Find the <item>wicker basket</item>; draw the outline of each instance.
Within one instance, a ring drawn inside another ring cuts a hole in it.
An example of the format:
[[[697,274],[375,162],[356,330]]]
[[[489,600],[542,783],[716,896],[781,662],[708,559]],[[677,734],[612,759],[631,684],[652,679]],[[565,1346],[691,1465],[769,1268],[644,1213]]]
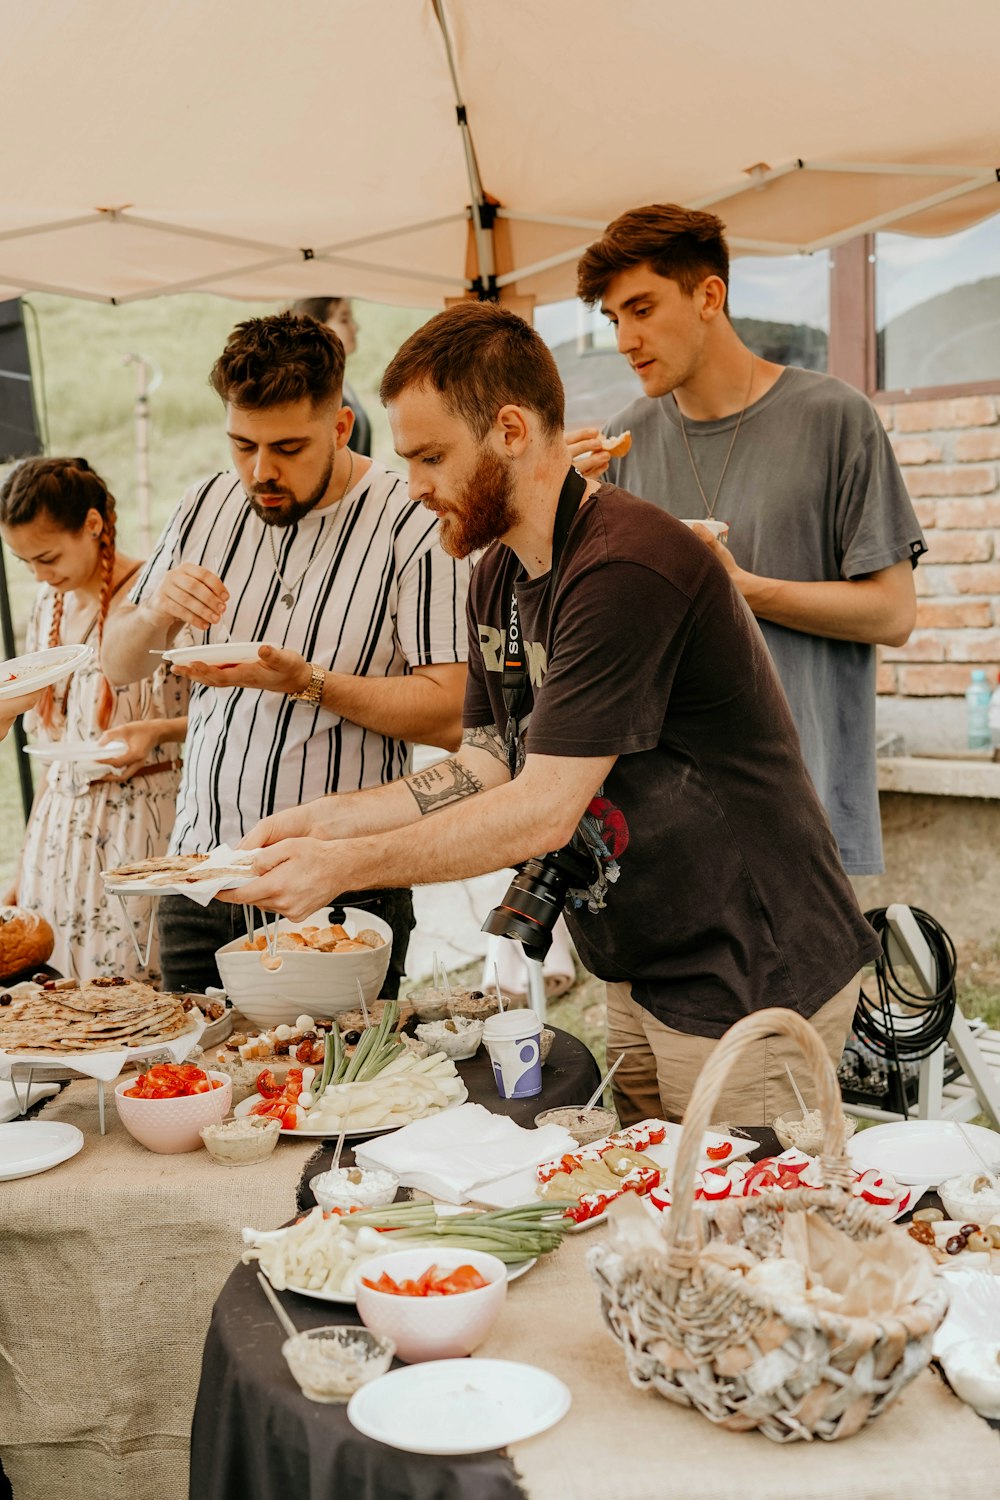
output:
[[[637,1387],[650,1386],[678,1404],[693,1406],[719,1425],[736,1430],[758,1429],[774,1441],[849,1436],[875,1417],[930,1360],[932,1336],[947,1311],[947,1290],[939,1278],[927,1294],[878,1321],[831,1312],[795,1295],[773,1293],[746,1281],[740,1272],[700,1257],[709,1240],[725,1239],[759,1256],[780,1255],[783,1222],[789,1213],[818,1214],[859,1242],[902,1236],[906,1255],[925,1256],[923,1248],[847,1189],[853,1172],[844,1154],[840,1091],[830,1060],[814,1028],[793,1012],[772,1008],[747,1017],[728,1030],[702,1071],[686,1112],[673,1182],[672,1207],[662,1227],[662,1244],[623,1249],[605,1243],[588,1251],[588,1265],[601,1290],[603,1316],[625,1351],[630,1378]],[[777,1033],[791,1036],[804,1052],[816,1086],[826,1131],[821,1162],[826,1186],[768,1193],[705,1207],[694,1203],[694,1181],[703,1137],[730,1066],[746,1045]]]

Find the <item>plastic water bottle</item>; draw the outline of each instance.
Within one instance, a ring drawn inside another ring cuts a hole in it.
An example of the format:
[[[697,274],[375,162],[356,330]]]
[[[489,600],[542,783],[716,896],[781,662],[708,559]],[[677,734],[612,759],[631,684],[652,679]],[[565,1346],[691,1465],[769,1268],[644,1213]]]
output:
[[[990,712],[992,696],[984,669],[973,669],[971,683],[965,694],[967,709],[967,743],[970,750],[989,749],[991,745]]]
[[[1000,758],[1000,681],[994,690],[990,700],[988,715],[990,738],[995,758]]]

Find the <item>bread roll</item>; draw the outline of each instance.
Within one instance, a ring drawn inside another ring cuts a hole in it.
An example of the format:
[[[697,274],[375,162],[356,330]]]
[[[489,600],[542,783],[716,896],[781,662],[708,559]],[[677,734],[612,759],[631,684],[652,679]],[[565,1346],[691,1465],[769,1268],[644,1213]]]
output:
[[[48,921],[38,914],[13,906],[0,907],[0,982],[24,970],[45,964],[52,954],[54,947],[54,933]]]

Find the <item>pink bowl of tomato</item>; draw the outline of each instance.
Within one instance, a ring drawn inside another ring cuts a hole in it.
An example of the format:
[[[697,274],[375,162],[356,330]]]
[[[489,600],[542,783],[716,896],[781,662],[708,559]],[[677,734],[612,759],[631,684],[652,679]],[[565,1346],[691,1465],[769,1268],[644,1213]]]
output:
[[[124,1079],[115,1088],[115,1102],[120,1119],[132,1137],[149,1150],[163,1154],[176,1154],[200,1149],[203,1145],[200,1133],[203,1126],[220,1123],[229,1112],[232,1098],[232,1081],[226,1074],[189,1065],[162,1064],[150,1069],[138,1079]]]

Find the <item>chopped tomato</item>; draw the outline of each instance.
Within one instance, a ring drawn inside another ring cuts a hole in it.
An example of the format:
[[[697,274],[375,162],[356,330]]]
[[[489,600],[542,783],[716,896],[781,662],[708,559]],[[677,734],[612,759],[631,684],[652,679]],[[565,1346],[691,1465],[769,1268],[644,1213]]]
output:
[[[264,1097],[271,1098],[276,1097],[283,1092],[283,1088],[277,1081],[270,1070],[264,1069],[258,1075],[256,1083],[257,1092]]]
[[[363,1285],[383,1293],[424,1298],[459,1294],[480,1289],[489,1284],[473,1266],[465,1263],[446,1274],[442,1273],[436,1265],[432,1265],[417,1278],[407,1278],[397,1282],[384,1271],[376,1281],[361,1277]]]
[[[714,1161],[719,1161],[724,1159],[732,1153],[732,1145],[728,1142],[722,1142],[720,1144],[706,1148],[706,1154],[708,1158]]]

